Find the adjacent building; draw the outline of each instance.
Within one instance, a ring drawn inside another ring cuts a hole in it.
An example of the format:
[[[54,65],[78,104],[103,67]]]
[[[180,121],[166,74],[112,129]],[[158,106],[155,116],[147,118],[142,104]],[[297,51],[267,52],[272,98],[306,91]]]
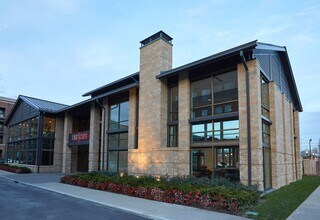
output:
[[[258,184],[261,189],[277,188],[302,178],[299,136],[299,114],[302,108],[286,48],[279,46],[253,41],[208,57],[184,65],[176,68],[172,68],[172,37],[161,31],[140,42],[140,71],[86,93],[82,96],[89,96],[88,100],[69,106],[37,100],[47,107],[34,103],[34,98],[20,96],[6,123],[10,131],[8,153],[9,162],[29,164],[39,171],[61,171],[65,173],[104,170],[115,172],[125,172],[136,175],[159,175],[180,176],[191,175],[199,177],[224,177],[247,184]],[[30,136],[32,126],[37,127],[37,134]],[[24,135],[23,124],[28,127],[29,136]],[[27,117],[23,109],[31,108]],[[32,118],[37,122],[37,126],[32,124]],[[31,144],[31,138],[37,144]],[[35,109],[37,113],[30,114]]]
[[[5,126],[4,127],[4,123],[8,115],[11,110],[12,106],[14,105],[15,101],[14,99],[4,97],[0,97],[0,161],[4,161],[5,160],[6,150],[6,141],[8,136],[7,135],[7,130]]]

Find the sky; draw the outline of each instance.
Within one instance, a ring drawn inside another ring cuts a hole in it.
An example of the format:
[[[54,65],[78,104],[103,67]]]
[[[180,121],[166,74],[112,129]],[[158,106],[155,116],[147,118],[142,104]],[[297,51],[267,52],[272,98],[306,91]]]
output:
[[[82,94],[139,70],[139,53],[140,41],[162,29],[173,38],[173,68],[225,50],[256,39],[263,42],[287,47],[288,52],[304,112],[300,114],[301,134],[301,149],[308,148],[310,138],[312,146],[317,146],[320,138],[320,63],[319,55],[320,47],[320,0],[291,1],[287,0],[258,0],[254,1],[242,0],[178,0],[174,1],[130,0],[115,1],[107,0],[0,0],[0,96],[15,98],[20,94],[66,104],[74,104],[85,99]]]

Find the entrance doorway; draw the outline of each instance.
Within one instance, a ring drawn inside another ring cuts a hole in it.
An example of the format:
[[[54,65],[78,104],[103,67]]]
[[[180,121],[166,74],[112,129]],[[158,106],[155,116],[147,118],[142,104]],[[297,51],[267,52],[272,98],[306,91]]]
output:
[[[80,145],[78,146],[77,159],[77,172],[88,172],[88,166],[89,146],[87,145]]]

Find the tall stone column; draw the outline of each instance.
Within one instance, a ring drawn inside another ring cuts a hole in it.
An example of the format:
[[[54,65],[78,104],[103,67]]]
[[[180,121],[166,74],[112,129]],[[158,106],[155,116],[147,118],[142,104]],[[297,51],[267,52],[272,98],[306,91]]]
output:
[[[188,77],[188,73],[186,72],[179,75],[179,83],[178,87],[179,101],[179,116],[178,139],[178,153],[179,157],[178,166],[179,167],[178,174],[181,176],[190,175],[190,126],[189,122],[190,116],[190,81]]]
[[[258,184],[261,190],[263,187],[263,165],[262,142],[261,102],[260,69],[259,64],[257,60],[252,60],[247,62],[249,74],[250,100],[250,107],[251,141],[251,176],[252,184]],[[247,118],[247,113],[246,86],[246,72],[243,64],[238,64],[238,85],[239,119],[239,126],[240,134],[239,143],[240,181],[245,184],[248,184],[248,171],[250,168],[250,164],[248,164],[248,141]]]
[[[62,165],[63,149],[64,131],[64,118],[57,117],[56,119],[55,132],[54,151],[54,163],[53,163],[55,171],[61,172],[62,170]]]
[[[138,149],[134,149],[130,150],[130,154],[128,159],[129,163],[129,173],[135,174],[170,175],[174,175],[174,164],[173,160],[174,154],[173,150],[167,148],[167,88],[166,81],[156,79],[157,74],[158,76],[162,72],[172,68],[172,44],[164,38],[168,37],[165,33],[161,32],[158,36],[152,36],[141,42],[147,42],[149,43],[144,43],[140,49],[140,63],[139,108],[139,118],[138,145]]]
[[[270,126],[271,155],[272,161],[272,188],[279,188],[286,184],[286,157],[284,125],[284,120],[283,113],[284,109],[283,100],[283,95],[280,90],[274,82],[270,82],[270,87],[269,85],[270,91],[270,118],[272,122]]]
[[[106,112],[105,113],[105,137],[104,154],[104,165],[103,170],[106,170],[107,168],[108,159],[107,161],[108,150],[108,133],[109,125],[108,127],[109,123],[109,102],[108,97],[105,97],[103,100],[103,105],[104,107]]]
[[[91,103],[90,116],[90,128],[89,147],[89,163],[88,167],[89,171],[97,171],[99,167],[99,152],[100,144],[99,146],[100,132],[100,118],[101,120],[100,113],[100,108],[93,102]]]
[[[128,149],[135,149],[137,148],[136,144],[137,145],[136,135],[137,131],[136,126],[137,128],[137,104],[138,106],[137,97],[137,88],[133,88],[129,90],[129,119],[128,138]]]
[[[70,173],[72,172],[71,168],[72,166],[72,162],[71,164],[72,159],[71,154],[72,156],[72,151],[71,147],[68,146],[69,136],[70,133],[72,133],[72,126],[73,120],[72,116],[69,115],[67,111],[65,114],[64,120],[63,139],[63,146],[62,165],[62,172],[65,173]]]
[[[300,128],[299,113],[298,111],[294,111],[293,115],[294,119],[294,125],[295,131],[294,136],[295,134],[294,141],[296,152],[296,156],[295,154],[297,166],[297,179],[302,179],[302,160],[300,154]]]

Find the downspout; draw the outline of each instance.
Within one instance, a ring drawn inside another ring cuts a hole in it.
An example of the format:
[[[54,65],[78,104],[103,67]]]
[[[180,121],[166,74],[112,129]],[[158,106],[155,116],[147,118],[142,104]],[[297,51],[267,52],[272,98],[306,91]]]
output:
[[[247,145],[248,163],[248,185],[252,185],[252,181],[251,164],[251,127],[250,108],[250,90],[249,75],[249,71],[244,54],[242,50],[240,52],[240,56],[245,69],[246,75],[246,91],[247,117],[247,139],[248,147]]]
[[[43,118],[45,114],[45,112],[42,113],[42,115],[40,111],[38,118],[39,116],[38,123],[38,136],[37,140],[38,138],[37,145],[37,156],[36,154],[37,162],[37,173],[41,172],[40,171],[41,152],[42,144],[43,128]]]
[[[101,134],[100,151],[100,159],[101,157],[100,164],[100,170],[103,171],[104,171],[104,157],[105,151],[104,153],[105,137],[105,118],[106,108],[100,103],[99,103],[98,99],[96,99],[96,103],[101,107],[102,111],[102,117],[101,130]]]

